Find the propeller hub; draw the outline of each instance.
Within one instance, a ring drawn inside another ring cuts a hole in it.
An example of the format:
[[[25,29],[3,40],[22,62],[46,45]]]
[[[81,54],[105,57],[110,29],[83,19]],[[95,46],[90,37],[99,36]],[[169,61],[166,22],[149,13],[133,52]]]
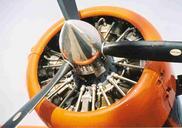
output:
[[[87,65],[92,63],[97,59],[100,54],[101,41],[101,37],[95,27],[90,24],[83,21],[77,20],[67,20],[69,21],[65,21],[65,23],[61,31],[59,41],[60,48],[63,55],[67,60],[73,64],[82,65]]]

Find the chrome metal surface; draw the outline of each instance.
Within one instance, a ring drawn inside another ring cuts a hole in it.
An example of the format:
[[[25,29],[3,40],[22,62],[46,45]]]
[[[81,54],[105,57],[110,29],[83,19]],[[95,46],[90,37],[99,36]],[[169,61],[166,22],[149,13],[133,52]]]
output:
[[[77,20],[69,20],[65,22],[65,23],[60,34],[59,45],[60,43],[61,52],[62,52],[64,57],[71,62],[71,63],[80,65],[80,63],[86,61],[94,56],[99,52],[101,44],[101,38],[97,30],[91,25],[83,21]]]

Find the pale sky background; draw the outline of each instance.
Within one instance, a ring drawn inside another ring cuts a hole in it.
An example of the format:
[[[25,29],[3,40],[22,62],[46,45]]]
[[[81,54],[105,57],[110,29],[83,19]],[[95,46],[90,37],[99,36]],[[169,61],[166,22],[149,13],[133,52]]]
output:
[[[26,85],[26,71],[28,59],[28,56],[32,47],[34,46],[39,39],[48,28],[62,17],[62,15],[56,0],[0,0],[0,84],[0,124],[4,123],[7,119],[19,109],[22,105],[28,101],[28,95]],[[122,7],[132,10],[136,12],[144,17],[153,24],[161,35],[164,40],[175,40],[182,41],[182,0],[76,0],[77,5],[79,10],[84,8],[96,6],[100,5],[104,5]],[[44,125],[34,111],[26,117],[20,124],[23,125]],[[174,74],[177,75],[182,73],[182,64],[172,64],[174,70]]]

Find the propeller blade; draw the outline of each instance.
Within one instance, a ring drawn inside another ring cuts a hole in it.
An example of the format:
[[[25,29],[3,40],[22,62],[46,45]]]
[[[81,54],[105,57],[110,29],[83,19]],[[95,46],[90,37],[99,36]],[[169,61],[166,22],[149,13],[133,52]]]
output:
[[[75,0],[57,0],[63,15],[65,20],[74,19],[75,19],[79,20],[80,18],[78,10],[76,4]]]
[[[108,55],[118,57],[122,57],[134,59],[149,60],[158,61],[177,62],[182,62],[182,42],[176,41],[121,41],[119,42],[115,42],[107,44],[107,43],[103,46],[102,51],[104,55]]]
[[[50,82],[51,83],[49,83],[36,95],[28,102],[13,115],[2,127],[3,128],[13,128],[17,126],[24,117],[34,109],[37,105],[47,94],[61,78],[70,71],[71,71],[72,67],[70,66],[71,65],[65,62],[60,68],[56,74]]]

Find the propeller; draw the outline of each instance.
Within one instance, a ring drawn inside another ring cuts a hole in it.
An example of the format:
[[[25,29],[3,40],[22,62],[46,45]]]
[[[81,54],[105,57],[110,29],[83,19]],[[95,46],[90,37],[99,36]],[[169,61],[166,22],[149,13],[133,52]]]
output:
[[[182,62],[182,42],[178,41],[119,41],[121,42],[117,42],[109,43],[108,45],[106,42],[102,49],[102,53],[105,55],[113,56],[118,57],[122,57],[134,59],[149,60],[158,61],[177,62]]]
[[[69,63],[65,62],[59,69],[58,71],[51,81],[43,88],[42,89],[42,90],[29,101],[13,115],[2,127],[3,128],[12,128],[16,127],[23,118],[36,107],[39,102],[43,99],[54,86],[62,77],[70,71],[71,71],[72,68]]]
[[[65,20],[74,19],[75,19],[79,20],[80,18],[78,10],[76,5],[75,0],[57,0],[63,15]]]

